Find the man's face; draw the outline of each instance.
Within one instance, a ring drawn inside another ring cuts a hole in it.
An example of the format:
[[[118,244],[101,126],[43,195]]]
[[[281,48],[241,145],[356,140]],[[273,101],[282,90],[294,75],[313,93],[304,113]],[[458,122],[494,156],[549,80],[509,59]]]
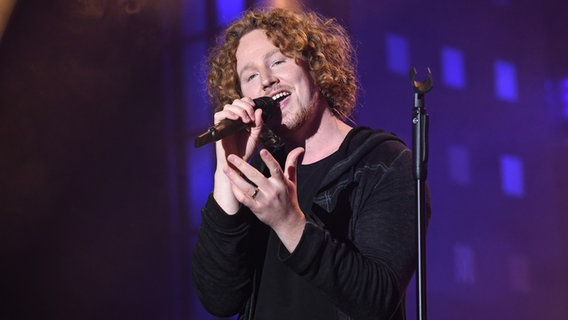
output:
[[[248,33],[241,38],[236,52],[237,66],[237,71],[243,96],[254,98],[265,96],[285,95],[285,98],[280,101],[280,107],[282,114],[282,125],[289,130],[295,130],[304,125],[309,118],[311,107],[317,99],[313,78],[305,67],[298,65],[293,59],[286,56],[268,39],[264,30],[257,29]]]

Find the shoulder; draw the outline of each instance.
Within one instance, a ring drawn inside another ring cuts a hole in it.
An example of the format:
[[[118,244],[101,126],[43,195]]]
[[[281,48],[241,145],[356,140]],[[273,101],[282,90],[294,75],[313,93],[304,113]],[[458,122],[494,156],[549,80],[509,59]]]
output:
[[[358,158],[359,160],[366,159],[370,161],[376,161],[380,159],[383,162],[391,162],[398,158],[402,155],[406,154],[411,156],[409,148],[405,145],[404,141],[395,134],[381,129],[373,129],[366,127],[357,127],[352,130],[346,139],[345,150],[345,155],[348,157]]]

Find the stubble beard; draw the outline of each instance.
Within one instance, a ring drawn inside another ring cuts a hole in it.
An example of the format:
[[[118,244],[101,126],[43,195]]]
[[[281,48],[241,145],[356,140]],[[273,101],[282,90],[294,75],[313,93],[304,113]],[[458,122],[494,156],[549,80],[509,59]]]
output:
[[[292,132],[297,130],[303,126],[308,120],[310,115],[310,111],[311,107],[309,108],[305,108],[303,109],[295,115],[294,116],[288,124],[283,124],[287,131]]]

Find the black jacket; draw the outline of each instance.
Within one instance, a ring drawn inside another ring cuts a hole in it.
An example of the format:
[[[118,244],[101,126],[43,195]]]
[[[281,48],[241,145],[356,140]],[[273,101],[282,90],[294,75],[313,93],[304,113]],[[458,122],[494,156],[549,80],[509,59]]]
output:
[[[339,158],[322,181],[311,208],[302,208],[308,219],[302,238],[293,253],[289,254],[283,247],[277,253],[281,262],[313,285],[322,290],[338,311],[338,319],[405,319],[405,292],[416,266],[416,227],[415,182],[412,175],[412,156],[410,150],[394,135],[361,127],[352,130],[339,149]],[[240,311],[240,319],[249,319],[253,314],[265,253],[268,230],[245,206],[234,216],[226,215],[210,196],[202,213],[203,219],[193,256],[193,279],[197,294],[208,311],[219,316],[229,316]]]

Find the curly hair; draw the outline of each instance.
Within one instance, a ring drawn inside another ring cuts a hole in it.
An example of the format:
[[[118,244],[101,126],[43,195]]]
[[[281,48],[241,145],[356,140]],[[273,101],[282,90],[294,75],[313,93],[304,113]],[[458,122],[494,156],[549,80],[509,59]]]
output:
[[[285,55],[294,59],[296,63],[305,65],[313,76],[321,94],[326,99],[331,110],[339,119],[344,120],[348,119],[354,109],[358,84],[355,74],[355,56],[353,47],[345,29],[333,19],[326,19],[313,12],[299,12],[278,8],[273,9],[263,9],[247,11],[240,19],[230,25],[224,33],[224,37],[210,53],[209,58],[209,71],[207,79],[208,92],[211,100],[211,104],[217,112],[226,104],[230,104],[234,100],[242,97],[236,66],[236,53],[241,37],[254,29],[262,29],[266,31],[267,36],[272,42]]]

